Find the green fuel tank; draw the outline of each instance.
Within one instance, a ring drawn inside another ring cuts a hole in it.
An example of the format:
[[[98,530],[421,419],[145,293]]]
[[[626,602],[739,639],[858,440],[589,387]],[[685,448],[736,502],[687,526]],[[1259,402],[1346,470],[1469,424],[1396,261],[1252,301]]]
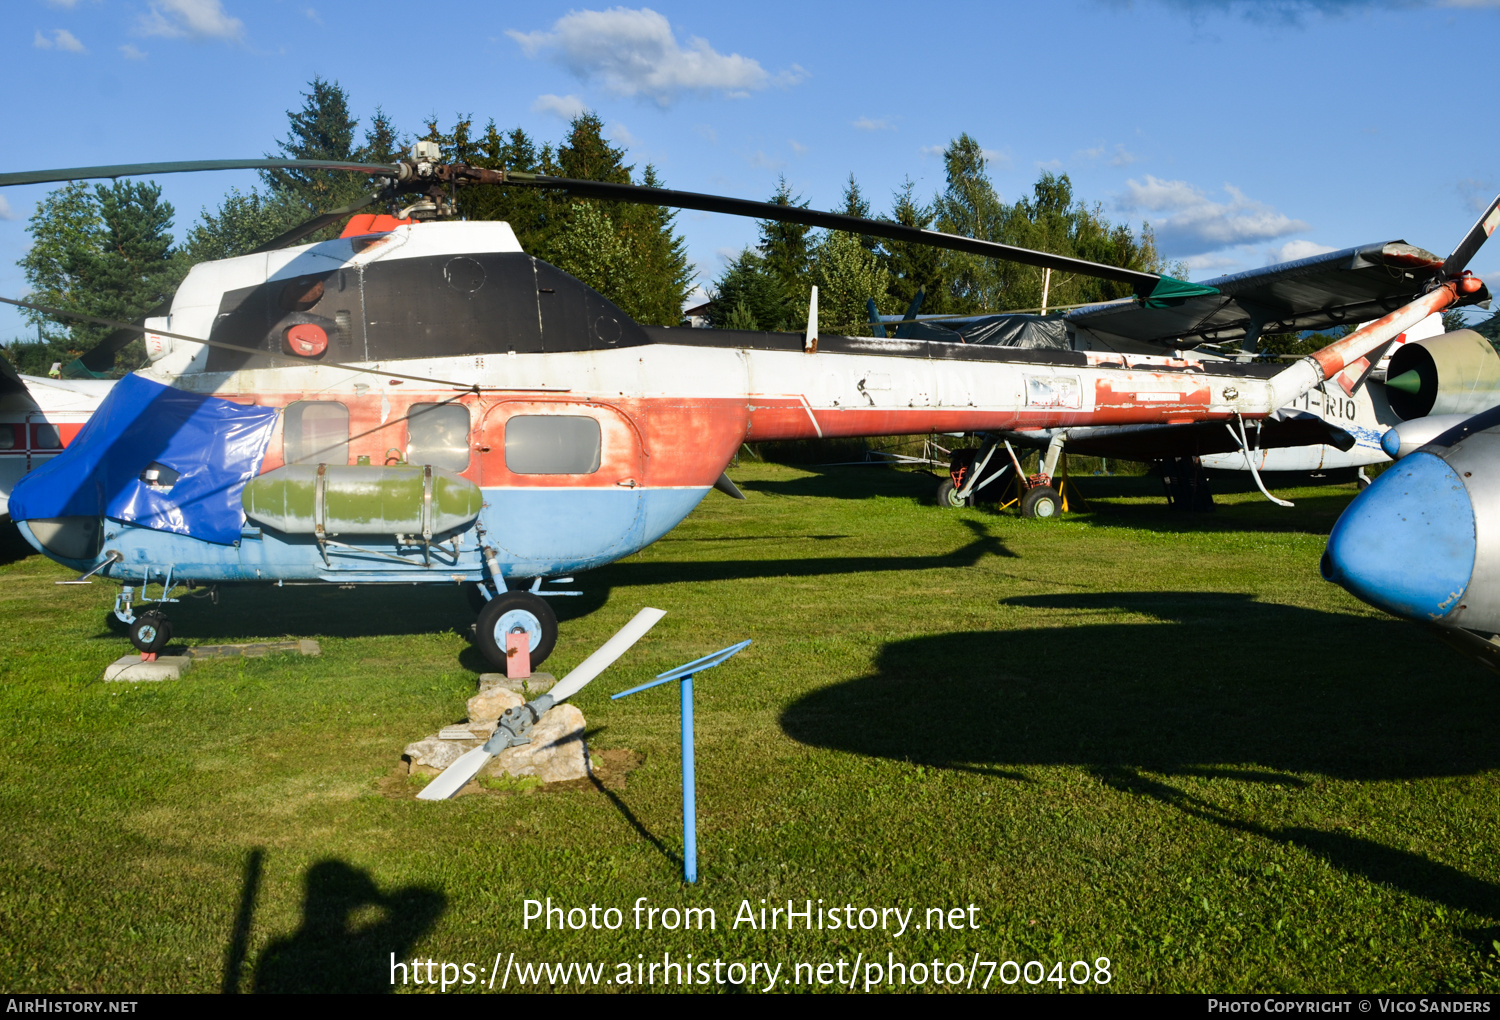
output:
[[[243,489],[242,504],[247,517],[259,525],[289,534],[316,534],[320,536],[413,534],[429,537],[466,526],[477,518],[483,502],[480,488],[453,472],[425,465],[367,466],[293,464],[272,470],[251,480]]]

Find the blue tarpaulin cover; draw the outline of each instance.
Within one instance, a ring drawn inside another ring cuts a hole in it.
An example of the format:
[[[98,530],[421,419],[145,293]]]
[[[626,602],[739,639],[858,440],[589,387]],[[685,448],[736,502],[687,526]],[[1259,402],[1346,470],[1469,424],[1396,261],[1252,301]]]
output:
[[[246,483],[258,473],[278,413],[276,409],[244,404],[167,387],[132,373],[117,383],[70,445],[62,453],[28,473],[14,486],[9,507],[13,519],[25,520],[75,516],[101,516],[223,544],[239,540],[244,519],[240,496]],[[140,475],[153,462],[179,473],[171,488],[149,485]]]

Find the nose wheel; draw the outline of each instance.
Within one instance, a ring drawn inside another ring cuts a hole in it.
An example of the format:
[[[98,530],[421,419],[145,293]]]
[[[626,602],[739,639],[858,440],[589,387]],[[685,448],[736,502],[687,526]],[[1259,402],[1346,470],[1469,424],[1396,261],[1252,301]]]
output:
[[[518,628],[527,632],[531,665],[535,667],[545,660],[555,646],[558,630],[557,616],[545,599],[526,591],[509,591],[497,595],[480,608],[476,628],[476,643],[488,661],[499,670],[505,671],[507,664],[507,635]]]
[[[167,645],[172,635],[171,623],[165,615],[157,610],[147,610],[140,615],[129,625],[128,636],[133,646],[142,653],[153,654],[160,652]]]

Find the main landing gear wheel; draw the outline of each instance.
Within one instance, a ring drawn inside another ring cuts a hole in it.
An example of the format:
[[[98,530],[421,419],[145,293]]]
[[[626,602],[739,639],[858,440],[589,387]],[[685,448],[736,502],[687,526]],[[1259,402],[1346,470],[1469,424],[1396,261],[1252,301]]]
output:
[[[968,498],[957,498],[957,490],[951,478],[942,481],[937,490],[937,502],[940,507],[949,508],[960,508],[968,505]]]
[[[173,634],[170,622],[165,615],[155,610],[148,610],[137,617],[133,623],[129,625],[128,636],[134,647],[142,653],[158,653],[165,647]]]
[[[507,635],[518,627],[526,631],[529,637],[530,662],[533,668],[545,660],[554,648],[558,632],[558,623],[554,612],[546,600],[529,592],[511,591],[496,595],[480,609],[476,629],[476,642],[484,656],[499,670],[507,671]]]
[[[1058,516],[1061,511],[1061,500],[1057,491],[1049,486],[1038,486],[1027,491],[1021,501],[1020,511],[1022,517],[1037,518],[1050,518]]]

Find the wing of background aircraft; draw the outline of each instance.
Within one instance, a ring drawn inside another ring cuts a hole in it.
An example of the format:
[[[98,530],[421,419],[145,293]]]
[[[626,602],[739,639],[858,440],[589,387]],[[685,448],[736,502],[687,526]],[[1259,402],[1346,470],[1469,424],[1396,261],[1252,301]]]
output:
[[[1060,315],[1005,314],[977,317],[917,317],[910,309],[904,318],[879,317],[880,333],[893,326],[897,337],[941,339],[997,346],[1067,348],[1113,347],[1117,344],[1187,350],[1205,343],[1238,343],[1250,347],[1261,334],[1318,330],[1377,319],[1421,294],[1444,259],[1403,241],[1391,241],[1332,252],[1203,281],[1195,292],[1176,297],[1133,297],[1069,310]],[[1472,303],[1487,303],[1490,295],[1485,290]]]
[[[1072,310],[1064,316],[1069,325],[1080,326],[1102,337],[1189,348],[1205,342],[1243,341],[1249,335],[1317,330],[1379,318],[1421,294],[1432,273],[1443,265],[1443,258],[1400,240],[1331,252],[1201,282],[1218,293],[1192,295],[1160,302],[1129,300]]]

